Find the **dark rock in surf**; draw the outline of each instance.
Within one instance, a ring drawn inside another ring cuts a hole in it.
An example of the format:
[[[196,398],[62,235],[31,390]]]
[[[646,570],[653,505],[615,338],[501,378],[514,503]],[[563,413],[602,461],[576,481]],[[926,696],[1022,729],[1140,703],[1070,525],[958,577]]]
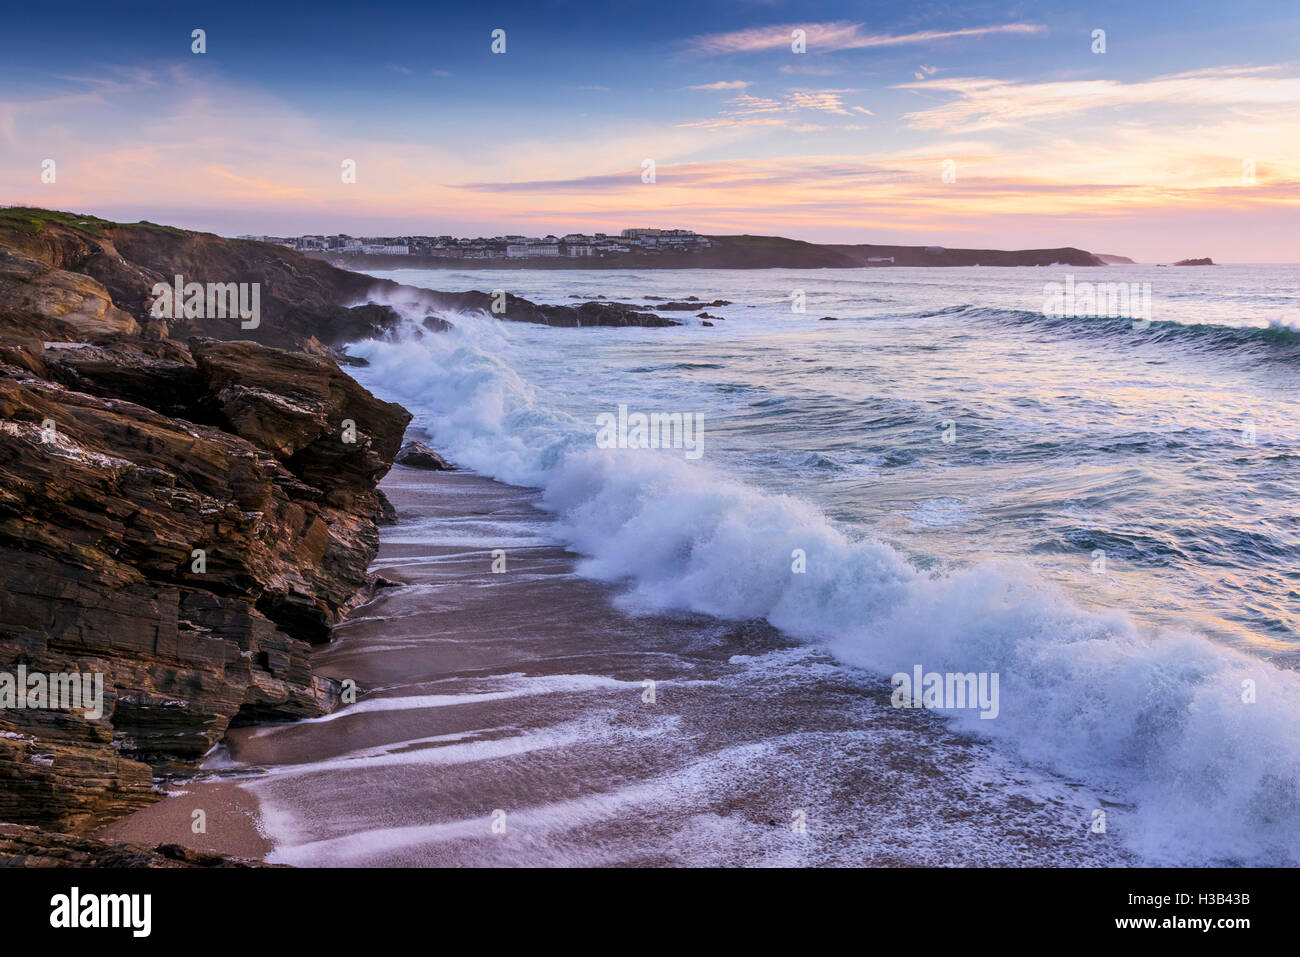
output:
[[[455,469],[441,455],[419,441],[411,441],[404,444],[397,453],[395,463],[411,468],[435,471],[450,471]]]
[[[654,307],[661,311],[692,311],[701,307],[714,308],[731,305],[731,301],[723,300],[717,300],[704,304],[694,297],[690,297],[686,300],[663,302]]]

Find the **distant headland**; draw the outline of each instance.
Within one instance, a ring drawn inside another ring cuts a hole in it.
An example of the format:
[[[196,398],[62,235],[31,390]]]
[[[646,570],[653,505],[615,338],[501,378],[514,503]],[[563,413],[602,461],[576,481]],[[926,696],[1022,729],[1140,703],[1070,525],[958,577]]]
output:
[[[1103,258],[1076,247],[1016,250],[950,248],[937,245],[818,244],[776,236],[742,235],[703,235],[687,229],[628,228],[615,235],[603,233],[534,237],[518,235],[460,238],[448,235],[352,237],[348,235],[246,236],[238,237],[279,244],[346,268],[397,268],[590,268],[847,268],[902,266],[1105,266]]]

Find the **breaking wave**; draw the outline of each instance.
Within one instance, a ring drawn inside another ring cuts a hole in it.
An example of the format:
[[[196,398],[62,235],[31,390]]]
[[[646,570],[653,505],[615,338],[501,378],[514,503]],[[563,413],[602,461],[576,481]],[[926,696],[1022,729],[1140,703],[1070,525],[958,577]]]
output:
[[[595,425],[554,411],[543,382],[528,379],[529,357],[507,325],[474,316],[449,316],[456,328],[435,336],[412,329],[399,341],[362,343],[352,349],[371,363],[355,374],[373,392],[408,406],[442,451],[456,463],[508,483],[539,488],[562,536],[585,557],[578,570],[589,577],[625,584],[622,600],[633,610],[704,613],[728,619],[765,619],[791,635],[824,646],[845,665],[888,675],[917,665],[939,672],[998,672],[1001,677],[1001,714],[992,721],[959,711],[953,721],[1032,762],[1111,794],[1121,806],[1109,812],[1111,830],[1152,864],[1300,864],[1300,675],[1193,634],[1141,629],[1122,614],[1086,611],[1021,563],[989,564],[943,573],[923,572],[867,532],[833,526],[809,501],[755,487],[673,452],[595,449]],[[1149,333],[1236,342],[1293,343],[1296,332],[1154,325]],[[1109,336],[1124,320],[1060,320]],[[1043,323],[1042,315],[1001,312],[992,321]],[[792,574],[792,554],[806,554],[806,573]]]

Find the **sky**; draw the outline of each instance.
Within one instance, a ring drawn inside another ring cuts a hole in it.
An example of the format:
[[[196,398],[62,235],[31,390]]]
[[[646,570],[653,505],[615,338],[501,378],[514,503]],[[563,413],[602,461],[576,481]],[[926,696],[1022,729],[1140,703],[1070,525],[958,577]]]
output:
[[[10,4],[0,36],[0,202],[72,210],[124,221],[146,220],[225,234],[484,235],[614,231],[629,226],[684,227],[711,234],[774,234],[812,241],[1010,248],[1074,246],[1151,262],[1206,255],[1225,262],[1300,262],[1300,4],[1293,2],[894,3],[751,0],[637,3],[336,3]],[[204,30],[206,52],[193,52],[195,29]],[[495,30],[504,30],[504,52],[492,52]]]

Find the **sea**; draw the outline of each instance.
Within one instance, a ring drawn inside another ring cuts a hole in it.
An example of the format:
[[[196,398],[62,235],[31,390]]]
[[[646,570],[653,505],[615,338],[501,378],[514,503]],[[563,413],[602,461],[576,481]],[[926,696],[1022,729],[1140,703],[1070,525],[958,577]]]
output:
[[[1081,843],[1109,834],[1116,854],[1097,863],[1300,865],[1300,267],[1292,265],[1124,266],[1097,268],[896,268],[793,270],[398,270],[374,275],[437,291],[500,290],[544,304],[605,300],[648,305],[690,301],[693,309],[661,312],[683,326],[564,328],[509,322],[487,314],[442,313],[452,329],[434,333],[406,306],[407,325],[388,339],[349,347],[369,365],[348,370],[369,390],[412,411],[412,429],[462,470],[531,492],[529,533],[575,557],[575,577],[601,585],[619,619],[770,628],[782,641],[726,659],[762,687],[781,736],[820,726],[838,708],[835,743],[814,734],[782,754],[790,775],[843,762],[856,720],[841,696],[858,687],[970,744],[945,798],[942,763],[926,785],[926,807],[962,806],[974,776],[991,782],[1019,774],[1083,794],[1067,827]],[[1062,314],[1060,289],[1120,283],[1150,298],[1140,315],[1098,315],[1085,299]],[[909,860],[959,864],[938,817],[925,826],[936,846]],[[996,708],[953,698],[951,675],[996,692]],[[690,783],[669,766],[643,771],[665,794]],[[807,691],[810,660],[837,690],[835,700]],[[838,780],[835,806],[852,808],[856,784]],[[505,588],[510,575],[481,575],[475,589]],[[831,863],[855,863],[851,832]],[[384,535],[437,536],[433,523]],[[635,628],[608,639],[637,652]],[[898,782],[896,806],[923,813]],[[496,550],[490,532],[480,542],[485,570]],[[329,855],[284,855],[289,862],[330,863]],[[933,699],[911,682],[939,675]],[[654,654],[690,656],[660,641]],[[658,422],[653,443],[637,421]],[[703,862],[681,849],[671,862]],[[892,798],[875,792],[876,815]],[[644,734],[680,734],[669,724]]]

